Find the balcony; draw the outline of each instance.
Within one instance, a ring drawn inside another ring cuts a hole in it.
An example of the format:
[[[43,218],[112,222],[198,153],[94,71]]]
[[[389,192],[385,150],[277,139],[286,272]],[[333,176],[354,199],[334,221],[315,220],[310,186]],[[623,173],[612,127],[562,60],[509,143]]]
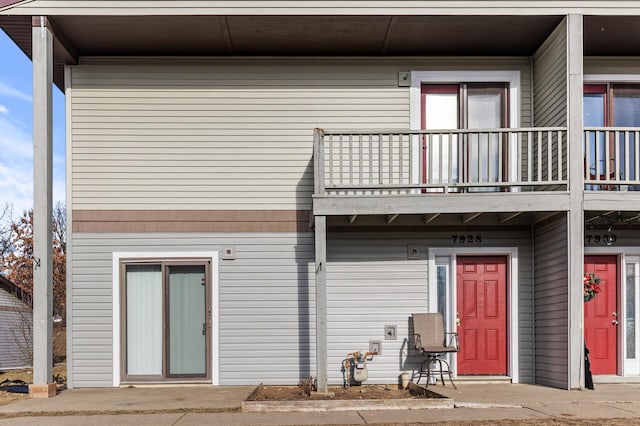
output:
[[[370,207],[377,212],[396,213],[453,212],[476,211],[499,208],[503,211],[517,211],[521,209],[538,209],[534,196],[547,195],[546,199],[553,204],[553,195],[566,195],[568,190],[567,134],[564,127],[512,128],[457,130],[393,131],[328,131],[316,128],[314,140],[315,182],[314,213],[321,214],[336,210],[341,214],[365,214]]]
[[[625,191],[629,190],[640,191],[640,163],[639,156],[640,128],[634,127],[626,128],[614,127],[584,127],[585,182],[585,191]]]

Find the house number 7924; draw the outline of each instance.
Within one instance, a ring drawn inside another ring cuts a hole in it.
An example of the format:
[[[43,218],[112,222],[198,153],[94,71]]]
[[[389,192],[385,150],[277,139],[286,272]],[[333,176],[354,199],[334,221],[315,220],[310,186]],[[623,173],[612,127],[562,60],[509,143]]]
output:
[[[456,244],[477,244],[482,242],[482,235],[478,234],[477,235],[473,235],[469,234],[470,235],[452,235],[451,238],[453,243]]]

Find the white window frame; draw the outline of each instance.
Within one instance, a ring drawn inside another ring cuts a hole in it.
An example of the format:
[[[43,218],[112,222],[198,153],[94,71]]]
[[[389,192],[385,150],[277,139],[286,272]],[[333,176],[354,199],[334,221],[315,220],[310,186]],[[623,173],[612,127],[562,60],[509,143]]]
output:
[[[121,324],[120,291],[121,287],[120,276],[120,264],[123,259],[152,259],[177,260],[186,258],[195,259],[209,259],[211,263],[210,273],[211,291],[211,318],[212,322],[211,339],[211,382],[214,386],[219,385],[219,263],[219,252],[113,252],[112,257],[112,290],[113,296],[112,301],[113,329],[112,333],[113,357],[112,361],[113,367],[113,387],[119,387],[121,383],[121,348],[120,329]]]
[[[621,282],[621,288],[622,292],[620,300],[623,315],[620,319],[622,342],[622,348],[623,352],[622,356],[623,362],[623,366],[622,370],[623,376],[626,374],[636,376],[640,375],[640,332],[639,323],[640,315],[638,315],[640,304],[640,278],[638,275],[640,271],[640,256],[625,256],[623,263],[623,275]],[[626,304],[627,296],[626,292],[627,268],[628,264],[634,264],[634,285],[636,289],[635,296],[636,317],[635,320],[635,340],[634,344],[636,349],[635,358],[631,359],[627,358],[626,354],[627,340],[626,325],[627,319]]]
[[[518,277],[518,247],[478,247],[474,248],[464,247],[428,248],[429,304],[430,312],[437,312],[437,300],[430,295],[437,295],[437,264],[441,264],[441,257],[450,257],[449,278],[449,299],[448,303],[449,311],[448,324],[455,324],[456,291],[457,287],[456,276],[457,256],[507,256],[507,298],[508,302],[507,311],[508,359],[507,372],[513,383],[519,383],[519,358],[518,297],[519,282]],[[451,367],[457,377],[456,354],[453,354]]]
[[[443,84],[448,83],[452,84],[469,83],[508,83],[509,87],[509,128],[516,128],[520,126],[521,79],[519,70],[479,70],[475,71],[469,70],[441,70],[437,71],[411,71],[410,102],[410,130],[421,130],[421,104],[420,100],[422,84]],[[509,176],[517,176],[517,149],[510,149],[509,170]],[[412,157],[416,163],[420,161],[419,144],[412,142]],[[414,164],[412,175],[412,184],[419,184],[419,164]],[[518,139],[510,137],[510,145],[514,145]]]

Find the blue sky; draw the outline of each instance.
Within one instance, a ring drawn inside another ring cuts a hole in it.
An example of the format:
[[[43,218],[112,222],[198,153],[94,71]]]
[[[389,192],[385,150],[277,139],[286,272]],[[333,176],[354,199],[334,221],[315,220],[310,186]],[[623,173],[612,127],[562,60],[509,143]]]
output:
[[[33,189],[32,94],[32,65],[29,59],[1,29],[0,32],[0,208],[8,202],[13,205],[13,219],[18,218],[24,210],[33,207]],[[63,93],[54,86],[53,93],[53,175],[53,194],[54,204],[58,201],[65,202],[65,105]]]

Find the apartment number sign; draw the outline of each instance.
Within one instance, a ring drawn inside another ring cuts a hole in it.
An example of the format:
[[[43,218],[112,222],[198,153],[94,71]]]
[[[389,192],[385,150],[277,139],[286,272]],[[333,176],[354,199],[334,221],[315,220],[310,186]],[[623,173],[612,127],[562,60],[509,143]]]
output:
[[[616,242],[617,238],[616,234],[608,233],[603,234],[585,234],[585,244],[601,244],[610,245]]]
[[[483,236],[480,234],[460,234],[456,235],[452,235],[451,237],[453,244],[480,244],[483,240]]]

